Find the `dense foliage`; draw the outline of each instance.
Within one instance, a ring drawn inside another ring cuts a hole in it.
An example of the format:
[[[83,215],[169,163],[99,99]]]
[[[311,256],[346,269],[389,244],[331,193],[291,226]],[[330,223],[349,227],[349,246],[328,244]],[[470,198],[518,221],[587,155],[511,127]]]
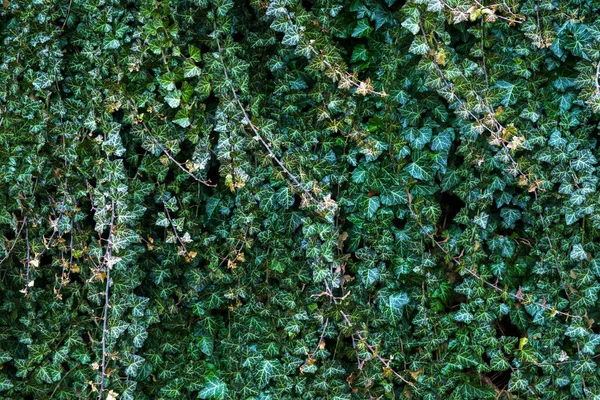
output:
[[[600,102],[600,0],[351,0],[68,0],[4,0],[0,12],[0,173],[3,193],[0,207],[0,399],[439,399],[600,399],[599,357],[600,199],[597,170]]]

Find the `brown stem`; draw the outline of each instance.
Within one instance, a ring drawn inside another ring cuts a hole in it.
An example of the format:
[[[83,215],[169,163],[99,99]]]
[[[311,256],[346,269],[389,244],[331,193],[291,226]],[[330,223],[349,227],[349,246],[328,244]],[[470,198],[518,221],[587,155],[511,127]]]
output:
[[[248,114],[242,104],[233,85],[232,84],[231,89],[234,99],[248,124],[255,135],[254,139],[260,142],[267,151],[269,155],[279,166],[285,173],[293,183],[293,185],[302,190],[309,200],[319,206],[322,204],[313,196],[287,168],[283,162],[279,160],[270,147],[260,134],[259,129],[252,122]],[[228,81],[231,81],[222,57],[222,50],[218,36],[216,39],[219,52],[219,56],[223,69],[225,77]]]
[[[164,207],[166,214],[168,220],[171,225],[173,231],[176,238],[182,247],[183,250],[187,257],[191,260],[192,258],[188,252],[185,245],[178,234],[177,230],[174,225],[172,220],[167,206],[165,205]]]
[[[28,295],[28,291],[30,280],[30,266],[31,268],[30,246],[28,230],[28,228],[26,218],[28,217],[24,217],[25,230],[26,240],[27,251],[26,258],[26,283],[24,291],[26,297]]]
[[[111,219],[109,227],[109,234],[107,248],[100,268],[105,265],[106,269],[106,273],[105,298],[105,302],[103,312],[102,349],[101,379],[99,391],[98,400],[102,400],[102,396],[105,385],[106,369],[107,364],[106,359],[106,334],[108,331],[108,317],[109,299],[110,277],[110,272],[111,268],[108,264],[108,260],[112,257],[113,233],[115,214],[115,208],[114,199],[111,202]]]
[[[188,170],[184,168],[182,164],[176,161],[171,155],[158,141],[152,134],[147,124],[143,120],[141,123],[147,132],[149,136],[153,141],[169,159],[171,161],[181,169],[185,173],[191,177],[198,182],[203,184],[209,187],[216,187],[216,184],[211,184],[198,178]]]

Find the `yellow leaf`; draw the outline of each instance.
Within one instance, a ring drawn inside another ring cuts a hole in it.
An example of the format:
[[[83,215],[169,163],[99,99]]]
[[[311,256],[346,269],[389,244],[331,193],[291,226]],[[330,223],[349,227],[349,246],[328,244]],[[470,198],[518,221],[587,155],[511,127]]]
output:
[[[418,370],[414,371],[409,371],[410,374],[413,379],[413,380],[418,381],[418,377],[424,372],[424,368],[423,367]]]
[[[345,231],[338,236],[337,242],[338,244],[338,249],[343,249],[344,243],[345,241],[348,237],[348,233]]]
[[[163,154],[163,155],[159,157],[159,160],[162,165],[167,166],[170,164],[170,160],[167,156]]]
[[[576,273],[572,270],[570,270],[569,275],[571,278],[576,279],[577,277]]]
[[[435,60],[436,64],[444,66],[445,64],[446,66],[446,53],[444,49],[442,48],[440,48],[435,55]]]
[[[524,337],[519,339],[519,350],[523,350],[523,347],[528,343],[529,339],[526,337]]]
[[[106,400],[116,400],[116,398],[118,395],[117,393],[111,390],[108,393]]]
[[[520,186],[524,186],[528,185],[528,180],[526,176],[522,175],[521,175],[518,183]]]
[[[392,376],[393,372],[391,368],[387,367],[382,367],[383,372],[382,375],[385,378]]]

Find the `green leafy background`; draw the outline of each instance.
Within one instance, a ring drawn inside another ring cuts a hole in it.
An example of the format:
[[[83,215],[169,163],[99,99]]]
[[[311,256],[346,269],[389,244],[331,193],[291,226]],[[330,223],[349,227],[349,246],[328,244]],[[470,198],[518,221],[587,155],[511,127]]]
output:
[[[0,398],[5,399],[420,399],[600,399],[599,356],[600,203],[597,171],[600,100],[600,2],[596,0],[549,1],[384,0],[171,0],[4,0],[0,13],[0,181]]]

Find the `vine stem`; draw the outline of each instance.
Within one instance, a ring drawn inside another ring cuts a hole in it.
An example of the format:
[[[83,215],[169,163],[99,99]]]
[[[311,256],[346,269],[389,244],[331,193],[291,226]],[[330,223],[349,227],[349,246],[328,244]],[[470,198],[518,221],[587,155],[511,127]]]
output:
[[[525,300],[554,314],[558,314],[575,319],[582,319],[583,317],[578,315],[574,315],[564,312],[558,310],[543,303],[536,302],[527,300],[523,295],[520,287],[516,294],[510,293],[502,289],[495,284],[485,280],[475,272],[468,268],[464,269],[471,275],[485,284],[491,287],[496,291],[500,293],[507,293],[508,296],[517,300],[520,302]]]
[[[335,75],[339,75],[342,80],[357,88],[357,92],[364,95],[369,94],[373,94],[382,97],[387,97],[388,95],[384,90],[378,91],[373,90],[371,85],[370,80],[357,82],[353,79],[353,75],[347,72],[342,72],[341,67],[337,64],[332,64],[328,62],[325,58],[325,54],[319,52],[313,47],[309,45],[308,48],[316,55],[322,57],[321,62],[326,66],[332,70]]]
[[[235,102],[242,113],[249,126],[255,135],[254,139],[260,142],[262,146],[266,149],[269,155],[284,172],[289,178],[292,181],[293,185],[300,189],[307,197],[311,201],[320,207],[321,204],[300,182],[298,178],[290,172],[283,162],[275,155],[268,143],[264,140],[260,134],[259,128],[254,125],[241,102],[233,85],[231,85],[231,91]],[[231,80],[222,56],[222,50],[219,39],[215,36],[218,48],[220,62],[223,68],[224,74],[227,81],[231,81]]]
[[[114,199],[111,202],[111,219],[109,227],[109,234],[107,247],[100,269],[104,266],[106,267],[106,273],[105,298],[105,302],[103,312],[102,350],[101,379],[99,391],[98,400],[102,400],[102,397],[105,385],[106,369],[107,364],[106,359],[106,334],[108,331],[108,316],[109,300],[110,278],[110,271],[111,267],[108,265],[108,261],[112,256],[113,234],[115,214],[115,208]]]
[[[506,129],[497,119],[494,114],[493,108],[476,92],[473,92],[479,102],[488,110],[488,115],[493,120],[495,131],[486,125],[485,121],[482,121],[482,118],[478,118],[473,112],[466,107],[465,103],[460,99],[456,93],[452,92],[451,95],[454,100],[458,102],[460,107],[463,107],[467,114],[479,124],[484,129],[489,132],[496,142],[501,145],[504,150],[506,157],[508,158],[515,173],[510,175],[519,175],[525,182],[530,183],[530,179],[526,174],[522,172],[518,163],[511,155],[510,150],[506,144],[506,140],[502,138],[502,133]],[[432,64],[435,68],[437,74],[447,87],[453,87],[451,83],[447,80],[438,64],[434,60]],[[420,27],[423,38],[427,42],[427,36],[422,24]],[[467,80],[465,76],[461,74],[464,79]]]
[[[21,235],[26,223],[26,217],[24,217],[24,219],[14,239],[12,244],[5,257],[0,260],[0,265],[9,258],[17,242]],[[2,281],[4,281],[8,272],[9,268],[7,266],[4,271],[3,278],[2,276]]]
[[[28,232],[27,217],[24,217],[25,230],[26,240],[27,251],[26,256],[26,283],[24,291],[26,297],[28,294],[28,290],[30,282],[30,274],[31,264],[30,247],[29,236]]]
[[[173,156],[168,152],[152,134],[147,124],[143,121],[141,121],[144,128],[148,133],[148,134],[153,141],[168,158],[172,162],[176,165],[185,173],[191,177],[196,181],[205,185],[209,187],[216,187],[216,184],[211,184],[198,178],[187,169],[183,167],[183,165],[175,160]]]
[[[499,6],[503,6],[504,11],[510,14],[511,18],[508,18],[501,15],[493,14],[495,17],[506,21],[510,24],[520,24],[524,22],[525,18],[513,12],[504,1],[500,4],[501,3],[486,6],[482,5],[478,0],[474,0],[474,3],[481,9],[486,8],[491,9],[496,8]],[[449,10],[453,12],[468,13],[467,9],[464,11],[459,9],[459,7],[452,7],[445,2],[447,1],[441,0],[442,5]]]
[[[165,204],[164,207],[166,214],[168,220],[171,225],[174,234],[179,243],[180,243],[185,254],[191,261],[192,258],[190,254],[189,254],[185,245],[181,239],[174,225],[167,206]]]
[[[70,13],[72,4],[72,0],[69,0],[69,3],[65,20],[61,28],[61,30],[65,30],[64,29],[67,23]]]
[[[483,283],[491,287],[499,293],[505,293],[510,297],[522,302],[524,301],[542,308],[554,314],[557,314],[576,319],[582,319],[584,316],[574,315],[560,311],[555,308],[548,306],[545,302],[541,303],[529,300],[523,296],[521,287],[519,288],[516,294],[510,293],[502,289],[497,285],[486,280],[479,275],[474,271],[466,267],[463,269]],[[408,200],[408,205],[410,213],[427,237],[431,239],[434,243],[444,254],[449,255],[449,250],[443,247],[441,243],[435,239],[433,235],[426,231],[420,219],[413,209],[412,204],[412,199],[410,194],[407,190]],[[452,259],[457,265],[461,265],[460,259],[464,253],[464,249],[459,257],[452,257]]]

